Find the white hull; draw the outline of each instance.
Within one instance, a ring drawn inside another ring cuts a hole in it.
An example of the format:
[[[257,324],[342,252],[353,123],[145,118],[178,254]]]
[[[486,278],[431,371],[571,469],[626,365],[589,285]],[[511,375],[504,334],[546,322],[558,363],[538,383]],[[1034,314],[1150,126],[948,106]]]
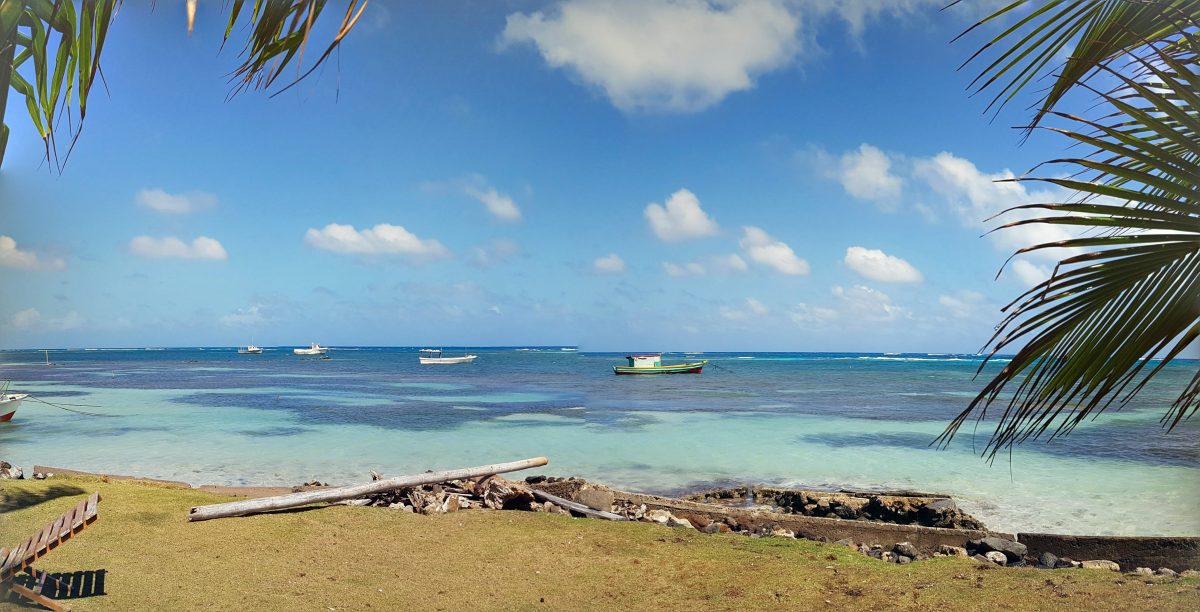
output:
[[[321,347],[314,343],[310,348],[299,348],[293,349],[294,354],[299,355],[323,355],[328,352],[329,349],[325,347]]]
[[[0,396],[0,422],[11,420],[23,399],[27,397],[27,394],[5,394]]]
[[[238,349],[238,354],[263,354],[263,349],[259,347],[251,346],[243,349]]]
[[[424,365],[445,364],[457,364],[473,362],[477,357],[476,355],[468,355],[461,357],[419,357],[420,364]]]

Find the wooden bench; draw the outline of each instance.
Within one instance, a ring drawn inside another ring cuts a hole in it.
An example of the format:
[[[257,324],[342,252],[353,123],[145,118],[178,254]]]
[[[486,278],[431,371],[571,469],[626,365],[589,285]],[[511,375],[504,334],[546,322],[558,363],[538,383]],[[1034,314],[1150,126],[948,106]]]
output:
[[[50,577],[46,572],[31,568],[34,562],[97,520],[98,516],[98,504],[101,499],[99,493],[94,493],[19,545],[11,549],[0,547],[0,601],[7,599],[10,592],[52,610],[61,611],[69,609],[42,594],[43,587],[49,582],[58,589],[58,581]],[[32,589],[15,583],[14,579],[22,572],[30,574],[36,581]]]

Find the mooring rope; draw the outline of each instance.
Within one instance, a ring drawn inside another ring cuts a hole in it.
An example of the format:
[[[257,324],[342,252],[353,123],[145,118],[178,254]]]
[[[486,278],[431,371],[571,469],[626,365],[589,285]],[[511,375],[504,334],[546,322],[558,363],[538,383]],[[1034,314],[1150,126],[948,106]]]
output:
[[[26,399],[32,400],[41,403],[66,411],[86,416],[99,417],[115,417],[116,415],[95,413],[77,410],[65,406],[93,407],[96,408],[101,408],[102,406],[82,404],[59,404],[40,399],[29,394]]]

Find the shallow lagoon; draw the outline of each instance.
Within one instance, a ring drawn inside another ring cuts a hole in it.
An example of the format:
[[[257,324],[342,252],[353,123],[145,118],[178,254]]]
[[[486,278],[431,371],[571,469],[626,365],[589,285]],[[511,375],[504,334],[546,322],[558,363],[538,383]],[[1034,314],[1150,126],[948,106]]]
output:
[[[636,491],[671,492],[715,484],[754,482],[813,486],[911,489],[947,493],[995,529],[1073,533],[1200,534],[1200,425],[1191,422],[1165,436],[1157,422],[1174,386],[1191,376],[1196,364],[1173,366],[1130,407],[1091,422],[1064,440],[1031,443],[989,465],[973,453],[969,429],[945,452],[928,445],[983,383],[972,378],[980,361],[970,355],[706,354],[712,363],[701,376],[615,377],[610,372],[619,355],[504,349],[472,349],[481,359],[467,366],[418,366],[414,349],[335,350],[331,361],[296,357],[286,348],[251,357],[229,349],[142,351],[52,351],[53,368],[37,365],[41,353],[0,353],[0,377],[46,401],[103,406],[79,409],[112,416],[90,417],[27,401],[9,426],[0,426],[0,457],[24,467],[40,464],[202,483],[291,485],[314,478],[336,482],[362,481],[371,469],[393,474],[545,455],[552,460],[547,473],[582,476]],[[975,441],[982,447],[988,429],[981,427]]]

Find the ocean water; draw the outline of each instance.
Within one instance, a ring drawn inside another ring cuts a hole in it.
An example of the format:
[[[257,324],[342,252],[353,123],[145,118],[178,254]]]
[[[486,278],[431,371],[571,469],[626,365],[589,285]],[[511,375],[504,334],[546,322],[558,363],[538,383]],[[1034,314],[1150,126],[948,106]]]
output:
[[[287,348],[240,356],[233,348],[131,349],[50,351],[54,367],[45,367],[42,352],[0,352],[0,379],[37,398],[106,416],[83,415],[27,400],[10,424],[0,424],[0,458],[27,468],[38,464],[210,484],[290,485],[313,479],[342,483],[366,481],[369,470],[397,474],[496,462],[545,455],[551,463],[537,473],[580,476],[629,490],[668,493],[722,484],[766,483],[803,486],[906,489],[950,494],[992,529],[1065,533],[1200,535],[1200,422],[1192,421],[1165,435],[1158,420],[1173,394],[1195,372],[1196,362],[1173,365],[1130,406],[1089,422],[1063,440],[1029,443],[989,465],[972,450],[986,441],[989,427],[966,428],[947,451],[929,444],[985,382],[973,377],[981,361],[973,355],[752,353],[667,354],[664,362],[710,359],[702,375],[618,377],[610,369],[622,356],[549,349],[470,349],[481,358],[469,365],[419,366],[415,348],[335,348],[329,361],[296,356]]]

